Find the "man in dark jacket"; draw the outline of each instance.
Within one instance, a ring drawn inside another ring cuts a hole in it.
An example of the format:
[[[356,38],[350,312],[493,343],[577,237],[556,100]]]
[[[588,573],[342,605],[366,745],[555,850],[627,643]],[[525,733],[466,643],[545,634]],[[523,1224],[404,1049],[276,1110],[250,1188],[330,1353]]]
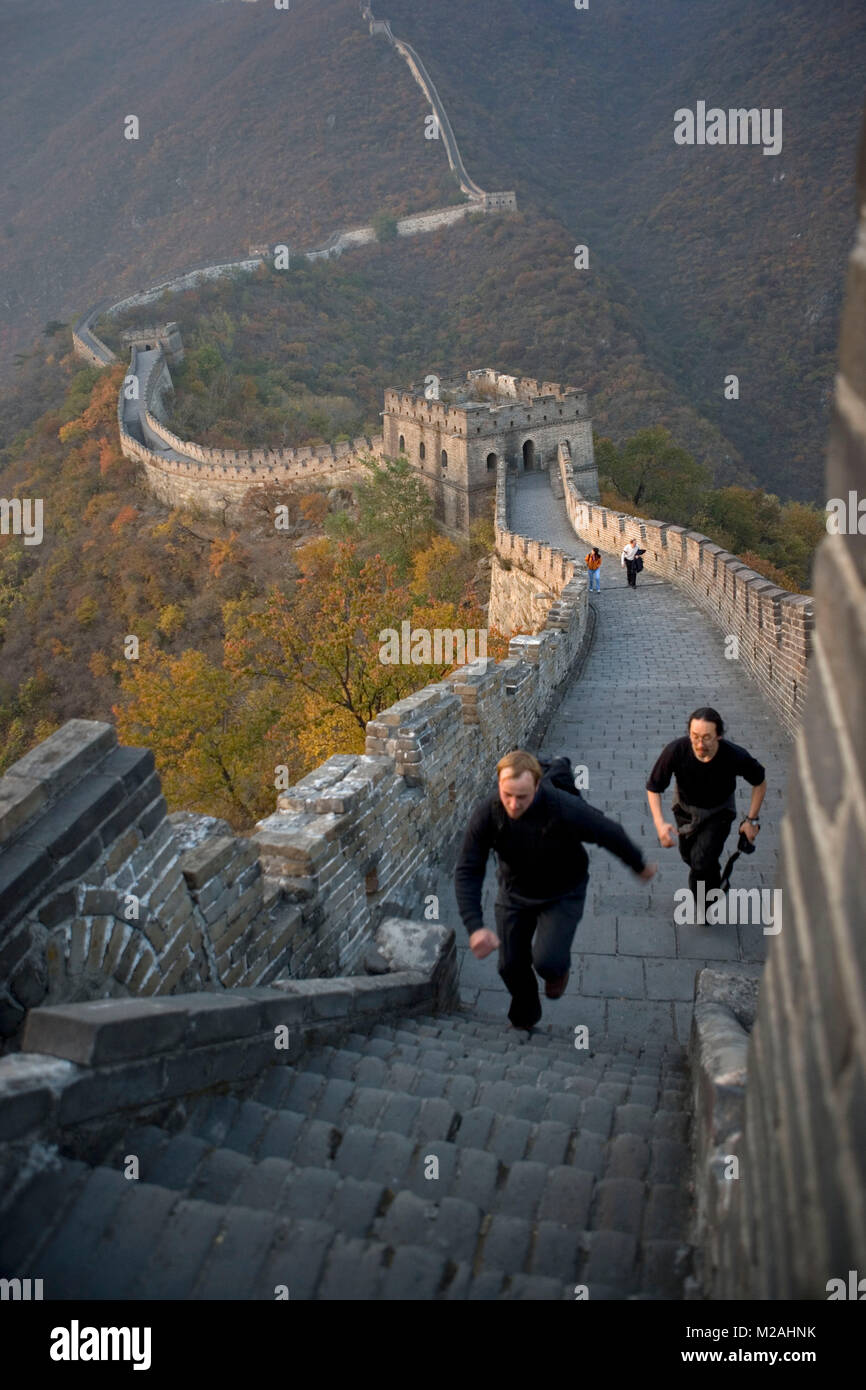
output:
[[[531,1029],[542,1016],[534,969],[545,980],[547,998],[560,998],[569,976],[571,943],[584,909],[588,880],[588,859],[583,843],[599,844],[622,859],[643,881],[651,878],[656,871],[620,826],[583,800],[542,781],[542,768],[534,756],[518,749],[498,761],[498,792],[475,805],[469,822],[455,872],[456,899],[474,956],[481,960],[499,946],[499,973],[512,997],[508,1017],[514,1028]],[[492,849],[499,863],[499,891],[494,909],[499,936],[483,926],[481,902],[486,862]]]
[[[742,747],[723,738],[724,724],[717,710],[703,706],[688,716],[688,736],[670,742],[658,757],[646,784],[649,805],[661,846],[671,847],[678,842],[681,857],[689,866],[689,890],[699,899],[698,883],[704,881],[704,896],[721,886],[720,856],[736,814],[735,790],[738,776],[744,778],[752,787],[749,810],[740,821],[740,830],[752,844],[760,830],[758,815],[766,790],[765,768]],[[664,821],[661,795],[674,777],[677,794],[672,809],[678,828]]]

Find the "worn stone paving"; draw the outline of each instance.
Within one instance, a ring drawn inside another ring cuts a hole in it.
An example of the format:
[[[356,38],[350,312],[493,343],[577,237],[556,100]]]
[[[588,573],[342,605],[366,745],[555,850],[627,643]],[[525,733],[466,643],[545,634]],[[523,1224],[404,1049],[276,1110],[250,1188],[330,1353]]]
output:
[[[590,894],[573,946],[571,979],[563,999],[546,1003],[542,1027],[563,1035],[584,1023],[593,1035],[611,1034],[636,1042],[643,1039],[688,1041],[695,972],[704,966],[731,962],[758,974],[769,941],[763,922],[710,926],[674,925],[674,891],[688,887],[687,869],[676,850],[659,847],[646,799],[645,780],[664,744],[686,732],[686,717],[697,705],[712,704],[726,721],[727,734],[766,766],[768,783],[755,854],[737,860],[733,887],[773,889],[791,745],[746,669],[724,657],[724,636],[681,591],[643,571],[630,591],[618,554],[603,553],[601,591],[590,599],[596,621],[592,648],[581,675],[568,690],[546,733],[544,755],[565,754],[589,772],[584,796],[601,811],[619,821],[659,869],[654,879],[645,885],[614,857],[590,845]],[[540,539],[582,558],[590,547],[574,536],[562,504],[552,494],[546,473],[523,474],[510,496],[510,525],[518,533]],[[461,998],[478,1016],[503,1017],[509,997],[497,973],[495,954],[478,963],[469,950],[461,927]],[[458,920],[450,875],[440,883],[443,921]],[[485,921],[493,926],[494,873],[491,863],[485,883]],[[748,787],[738,784],[738,813],[748,810]],[[671,787],[662,801],[670,821]],[[725,849],[732,853],[737,839],[734,828]]]

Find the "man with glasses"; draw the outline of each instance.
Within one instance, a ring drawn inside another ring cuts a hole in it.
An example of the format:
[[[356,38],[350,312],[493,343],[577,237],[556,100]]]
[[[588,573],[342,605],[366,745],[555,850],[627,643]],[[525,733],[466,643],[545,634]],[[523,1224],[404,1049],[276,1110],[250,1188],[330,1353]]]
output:
[[[736,818],[735,790],[738,777],[743,777],[752,787],[749,809],[738,827],[753,844],[759,831],[759,811],[766,792],[765,768],[742,747],[724,738],[724,724],[718,712],[710,707],[697,708],[688,718],[688,736],[671,741],[658,757],[646,784],[649,805],[661,847],[672,847],[678,841],[681,858],[689,865],[689,888],[698,900],[698,883],[703,880],[705,895],[721,886],[720,859],[729,831]],[[677,828],[664,821],[661,795],[674,777],[677,796],[672,806]]]

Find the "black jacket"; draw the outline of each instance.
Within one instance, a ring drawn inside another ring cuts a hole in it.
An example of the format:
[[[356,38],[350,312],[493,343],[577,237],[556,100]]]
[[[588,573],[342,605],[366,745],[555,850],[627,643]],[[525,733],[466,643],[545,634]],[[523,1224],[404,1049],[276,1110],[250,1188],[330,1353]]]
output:
[[[498,857],[500,890],[511,900],[531,907],[571,893],[588,875],[588,857],[582,843],[600,844],[638,873],[646,866],[643,854],[620,826],[581,798],[542,783],[527,811],[516,820],[509,819],[497,792],[476,805],[470,818],[455,871],[455,888],[460,915],[470,935],[483,927],[481,901],[483,880],[489,852],[493,850]]]

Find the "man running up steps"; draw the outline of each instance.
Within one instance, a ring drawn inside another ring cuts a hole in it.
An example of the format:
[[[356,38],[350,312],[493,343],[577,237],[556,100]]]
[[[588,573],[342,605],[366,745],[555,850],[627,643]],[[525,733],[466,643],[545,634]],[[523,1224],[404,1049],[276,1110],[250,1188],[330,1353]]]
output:
[[[457,903],[475,958],[483,959],[499,946],[499,973],[512,996],[508,1016],[513,1027],[529,1030],[539,1022],[542,1013],[535,973],[545,980],[548,999],[562,996],[569,978],[571,943],[584,910],[588,883],[588,857],[583,843],[598,844],[617,856],[644,882],[657,872],[618,823],[608,818],[580,797],[558,789],[545,778],[537,758],[519,749],[499,759],[497,791],[474,806],[454,874]],[[494,910],[498,934],[484,927],[482,915],[482,887],[489,852],[497,855],[499,888]]]

